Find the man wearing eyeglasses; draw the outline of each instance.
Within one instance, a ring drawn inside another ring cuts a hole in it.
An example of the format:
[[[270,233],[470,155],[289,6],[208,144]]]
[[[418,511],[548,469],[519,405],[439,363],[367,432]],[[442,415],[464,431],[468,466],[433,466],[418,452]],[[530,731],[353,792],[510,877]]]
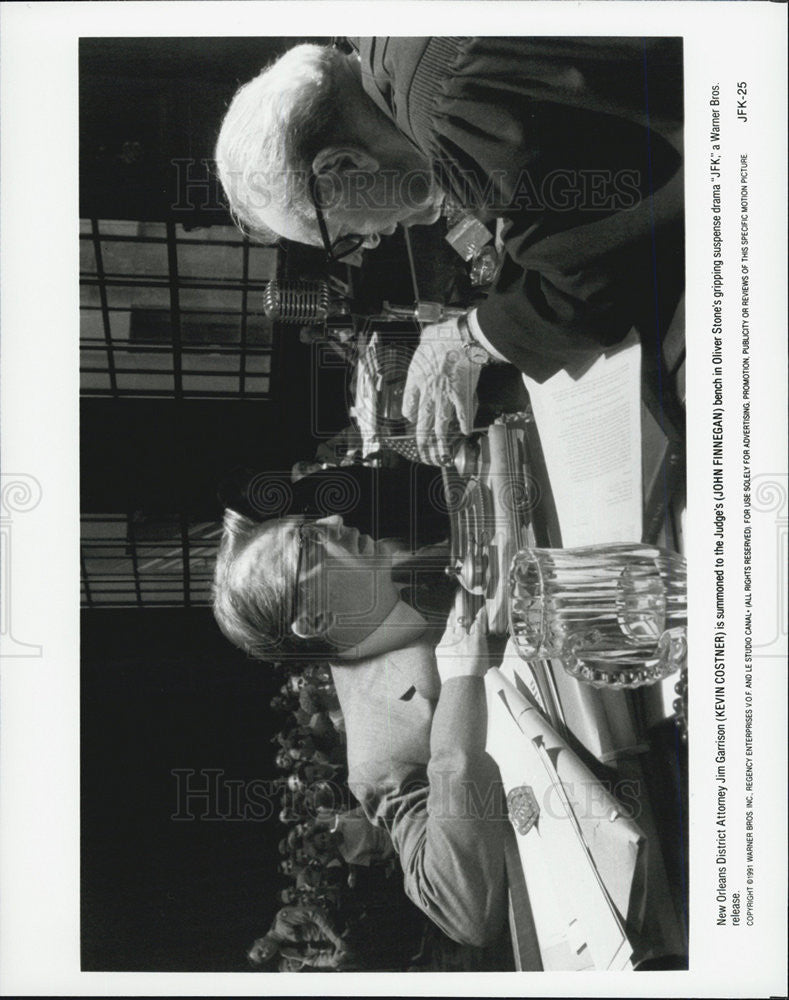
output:
[[[259,524],[228,510],[215,575],[215,615],[225,635],[249,654],[264,660],[313,656],[328,661],[347,726],[348,785],[370,821],[387,832],[401,861],[407,895],[449,936],[460,943],[482,946],[495,941],[504,928],[506,907],[503,840],[507,823],[497,768],[485,751],[487,724],[483,677],[489,665],[486,621],[481,615],[472,624],[452,612],[441,637],[430,626],[431,610],[419,601],[405,602],[397,571],[401,554],[349,527],[337,516],[307,522],[300,518],[277,519]]]
[[[347,260],[399,226],[430,224],[437,219],[445,196],[494,230],[496,219],[503,219],[504,264],[486,301],[458,321],[425,327],[409,371],[402,412],[415,423],[421,458],[438,465],[446,462],[453,436],[470,431],[476,408],[476,387],[483,364],[508,361],[540,382],[562,368],[581,367],[635,326],[661,332],[674,310],[684,279],[682,208],[682,43],[673,38],[396,38],[352,39],[356,52],[348,57],[334,47],[299,45],[236,94],[223,124],[216,151],[219,173],[237,220],[253,231],[324,247],[328,260]]]

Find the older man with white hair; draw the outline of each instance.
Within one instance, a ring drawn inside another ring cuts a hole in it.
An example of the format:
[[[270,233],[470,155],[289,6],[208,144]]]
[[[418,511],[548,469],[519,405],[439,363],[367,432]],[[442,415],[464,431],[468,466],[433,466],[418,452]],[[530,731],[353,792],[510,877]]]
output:
[[[350,56],[333,47],[298,45],[236,94],[223,123],[216,150],[219,173],[237,220],[250,231],[324,247],[330,260],[346,260],[400,225],[430,224],[438,219],[445,196],[491,228],[502,218],[504,262],[490,296],[460,320],[425,327],[410,367],[403,410],[416,423],[422,456],[437,463],[445,454],[452,434],[472,428],[479,374],[483,363],[508,361],[541,382],[562,367],[581,366],[642,321],[658,329],[670,319],[683,282],[682,163],[682,41],[674,38],[405,38],[359,38]]]

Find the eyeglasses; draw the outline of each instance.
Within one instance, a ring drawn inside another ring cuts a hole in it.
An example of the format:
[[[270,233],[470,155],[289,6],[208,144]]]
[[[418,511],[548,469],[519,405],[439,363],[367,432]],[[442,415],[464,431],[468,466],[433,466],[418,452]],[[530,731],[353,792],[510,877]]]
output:
[[[309,617],[314,618],[321,614],[325,604],[323,591],[317,590],[326,586],[325,573],[317,572],[323,564],[326,543],[332,535],[331,525],[304,522],[298,526],[297,535],[298,553],[291,605],[290,624],[296,623],[299,619],[302,573],[311,583],[307,608]],[[326,614],[328,628],[330,614]]]
[[[358,234],[350,234],[337,237],[334,241],[330,239],[322,207],[320,203],[317,186],[318,176],[311,173],[308,183],[309,194],[316,212],[316,216],[328,263],[336,263],[356,252],[363,244],[366,237]]]

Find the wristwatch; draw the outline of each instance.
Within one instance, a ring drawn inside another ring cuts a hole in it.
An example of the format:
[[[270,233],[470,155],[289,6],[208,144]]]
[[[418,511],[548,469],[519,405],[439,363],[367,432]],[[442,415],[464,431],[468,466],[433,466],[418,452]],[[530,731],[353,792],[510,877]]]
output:
[[[479,366],[483,366],[489,363],[491,359],[489,354],[481,344],[474,338],[469,325],[466,314],[461,314],[457,319],[458,328],[460,333],[462,342],[461,346],[466,356],[471,363]]]

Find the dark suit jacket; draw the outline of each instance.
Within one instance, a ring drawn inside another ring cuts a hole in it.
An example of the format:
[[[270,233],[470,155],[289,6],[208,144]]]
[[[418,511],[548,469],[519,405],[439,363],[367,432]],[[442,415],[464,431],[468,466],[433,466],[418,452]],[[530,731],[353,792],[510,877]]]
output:
[[[443,492],[441,470],[435,467],[403,461],[396,469],[375,468],[359,465],[324,469],[311,474],[292,484],[288,475],[238,468],[220,487],[221,503],[257,521],[297,515],[317,518],[335,514],[341,515],[345,523],[376,539],[397,538],[411,551],[449,538],[449,520]]]
[[[465,676],[440,684],[431,642],[420,642],[371,659],[332,664],[332,672],[345,719],[348,743],[349,785],[370,820],[387,828],[403,867],[405,892],[449,937],[461,943],[481,946],[494,940],[504,927],[506,903],[503,839],[507,822],[497,768],[486,752],[486,705],[483,679]]]
[[[684,282],[682,139],[682,38],[526,37],[427,38],[390,37],[352,39],[360,54],[363,89],[409,141],[430,160],[439,183],[452,198],[484,221],[505,218],[503,265],[494,288],[476,314],[483,332],[500,354],[540,382],[564,366],[584,362],[637,326],[644,336],[669,325]]]
[[[325,469],[307,476],[291,487],[293,499],[291,512],[317,518],[340,513],[345,523],[376,539],[395,538],[402,540],[406,548],[413,551],[426,545],[445,540],[449,537],[449,520],[444,499],[441,471],[434,467],[404,461],[397,469],[375,468],[360,465]]]

